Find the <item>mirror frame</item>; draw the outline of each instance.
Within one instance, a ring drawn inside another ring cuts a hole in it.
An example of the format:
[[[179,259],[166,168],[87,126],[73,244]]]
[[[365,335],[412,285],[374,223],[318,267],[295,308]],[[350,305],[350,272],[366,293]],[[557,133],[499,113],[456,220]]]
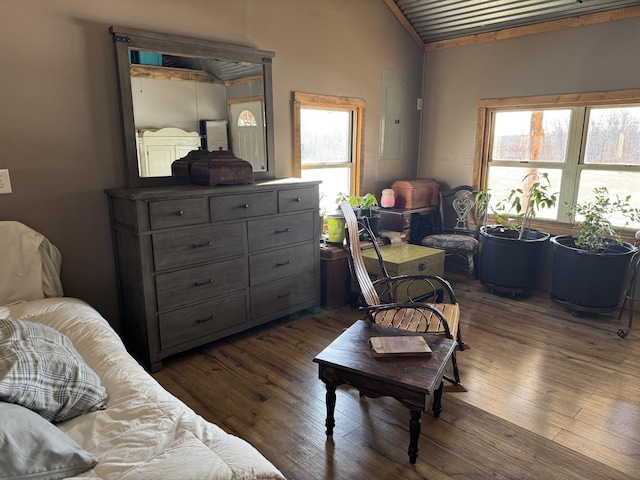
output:
[[[116,60],[119,94],[120,98],[127,187],[134,187],[185,184],[190,182],[189,176],[143,177],[139,175],[138,162],[129,57],[129,48],[152,51],[170,55],[209,58],[238,62],[254,63],[263,65],[266,155],[268,170],[254,172],[254,179],[274,179],[274,145],[272,83],[272,60],[276,53],[242,46],[149,31],[111,26],[109,30],[112,35]]]

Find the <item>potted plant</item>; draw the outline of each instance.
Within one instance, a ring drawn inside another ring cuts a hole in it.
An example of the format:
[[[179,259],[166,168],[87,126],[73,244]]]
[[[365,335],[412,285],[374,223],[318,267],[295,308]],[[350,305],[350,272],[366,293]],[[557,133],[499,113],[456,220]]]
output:
[[[617,308],[624,286],[624,281],[629,261],[636,248],[630,243],[622,241],[617,228],[612,225],[610,218],[615,214],[621,215],[625,220],[624,227],[631,221],[640,222],[640,209],[631,207],[629,195],[621,199],[617,194],[613,200],[606,187],[594,188],[594,199],[581,204],[567,205],[569,215],[578,217],[581,221],[577,226],[577,235],[560,235],[552,238],[553,254],[551,297],[553,301],[570,309],[575,316],[581,312],[602,313],[611,312]]]
[[[326,195],[324,191],[319,191],[319,224],[320,240],[321,242],[326,239],[326,218],[327,214],[324,202],[323,201]]]
[[[344,201],[348,201],[353,208],[358,218],[367,217],[371,228],[375,235],[379,235],[380,233],[379,223],[380,217],[377,198],[371,193],[367,193],[362,196],[351,196],[340,192],[336,201],[338,205]],[[364,240],[367,236],[363,233],[361,240]]]
[[[363,212],[363,215],[368,216],[373,215],[378,212],[378,202],[375,196],[371,193],[367,193],[363,196],[359,197],[358,201],[359,205]]]
[[[477,195],[479,208],[487,208],[495,220],[495,225],[482,225],[480,231],[481,240],[479,269],[481,282],[492,292],[517,294],[528,293],[536,287],[545,244],[550,237],[549,233],[539,231],[531,228],[531,222],[540,208],[553,208],[557,201],[557,195],[549,192],[551,186],[547,173],[530,173],[524,177],[522,183],[527,187],[512,189],[507,197],[497,203],[494,208],[490,203],[488,194],[480,191]]]

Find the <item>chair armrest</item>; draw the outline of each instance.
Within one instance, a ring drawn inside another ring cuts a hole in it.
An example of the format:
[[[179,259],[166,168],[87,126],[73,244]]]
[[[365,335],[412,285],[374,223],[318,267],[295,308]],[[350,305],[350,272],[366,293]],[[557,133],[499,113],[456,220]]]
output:
[[[424,275],[415,274],[407,275],[382,277],[374,281],[373,283],[380,297],[385,299],[385,303],[395,303],[401,300],[402,302],[409,303],[424,302],[424,300],[433,298],[434,302],[441,302],[446,298],[448,303],[457,304],[457,299],[451,285],[442,277],[434,275]]]

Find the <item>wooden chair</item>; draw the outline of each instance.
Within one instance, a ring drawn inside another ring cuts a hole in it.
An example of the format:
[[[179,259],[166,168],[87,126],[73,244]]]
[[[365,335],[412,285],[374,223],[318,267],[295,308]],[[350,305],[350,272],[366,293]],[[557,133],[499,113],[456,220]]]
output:
[[[359,222],[349,202],[341,202],[340,207],[346,220],[347,232],[347,244],[350,252],[349,263],[352,273],[360,288],[361,300],[360,309],[366,312],[369,320],[382,325],[418,332],[425,332],[436,335],[444,335],[457,341],[459,350],[464,350],[459,327],[459,319],[460,309],[454,292],[450,284],[441,277],[433,275],[406,275],[391,277],[387,271],[377,242],[372,242],[380,265],[380,276],[374,281],[367,270],[361,253],[360,234],[361,229],[365,229],[374,238],[365,219]],[[453,378],[443,377],[455,386],[455,390],[461,391],[465,390],[460,381],[455,354],[452,356]],[[403,301],[397,302],[400,297]]]
[[[467,268],[467,292],[470,288],[470,276],[475,273],[477,279],[477,271],[475,267],[479,243],[479,230],[483,222],[486,211],[486,207],[479,211],[476,207],[475,191],[472,186],[462,185],[447,191],[439,192],[439,208],[440,218],[438,231],[434,234],[424,237],[419,243],[424,246],[444,250],[447,256],[454,255],[465,261]]]

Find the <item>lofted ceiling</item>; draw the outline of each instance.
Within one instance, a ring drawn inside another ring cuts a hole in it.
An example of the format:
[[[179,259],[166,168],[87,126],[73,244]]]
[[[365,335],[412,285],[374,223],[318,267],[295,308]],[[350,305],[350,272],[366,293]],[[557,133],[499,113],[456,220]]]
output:
[[[418,44],[422,43],[428,51],[430,45],[461,44],[452,40],[465,38],[467,43],[500,38],[505,38],[507,31],[512,36],[535,32],[550,29],[549,24],[555,29],[613,20],[640,15],[640,1],[636,0],[384,0],[399,20],[414,38]]]

